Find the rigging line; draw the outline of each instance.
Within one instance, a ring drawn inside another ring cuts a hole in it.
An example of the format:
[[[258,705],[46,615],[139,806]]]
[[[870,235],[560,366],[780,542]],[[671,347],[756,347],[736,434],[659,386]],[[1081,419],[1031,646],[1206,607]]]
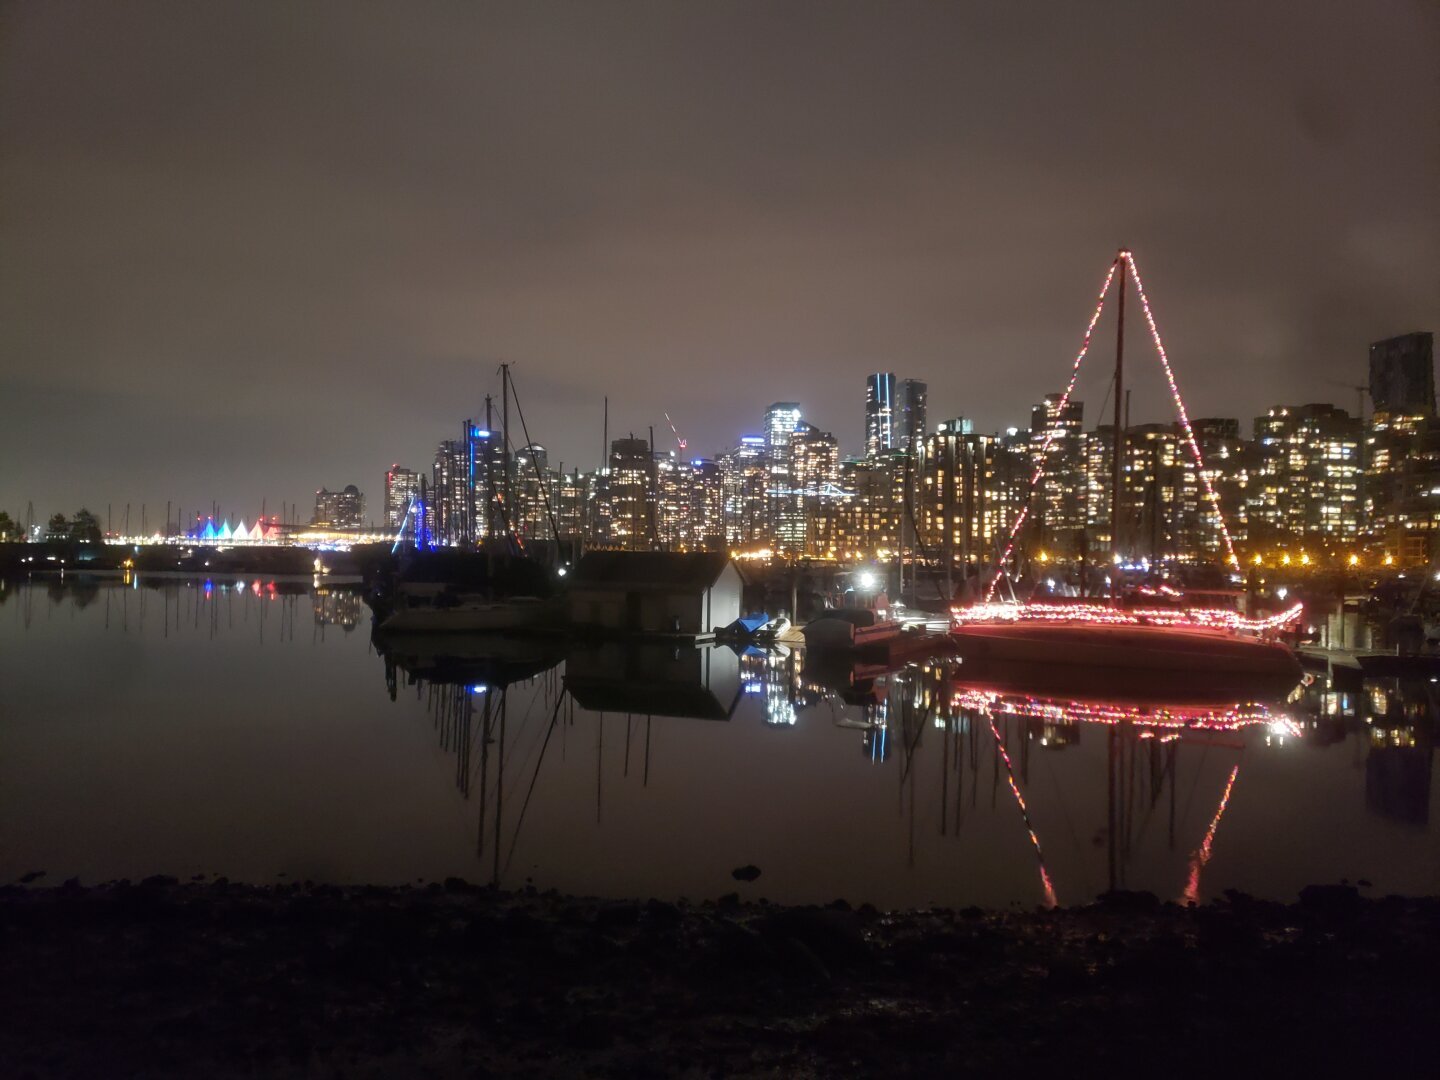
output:
[[[524,728],[539,696],[532,693],[529,698],[525,711],[520,720],[515,733],[512,737],[518,742],[519,737]],[[523,770],[541,737],[537,732],[525,753],[525,757],[518,760],[517,767]],[[510,687],[523,684],[518,683],[508,684],[500,689],[508,691]],[[518,746],[516,750],[512,750],[512,756],[518,752]]]
[[[1239,570],[1239,561],[1212,481],[1205,469],[1202,455],[1165,349],[1132,252],[1126,251],[1122,253],[1135,284],[1152,340],[1161,362],[1186,440],[1208,499],[1214,512],[1232,569]]]
[[[1211,744],[1207,742],[1202,745],[1200,760],[1196,767],[1195,774],[1179,819],[1182,824],[1187,820],[1198,786],[1199,781]]]
[[[551,736],[557,725],[557,719],[565,697],[563,693],[557,697],[554,710],[541,747],[539,756],[517,820],[510,847],[501,876],[508,875],[508,871],[516,849],[521,829],[538,777]]]
[[[930,575],[938,595],[944,595],[945,590],[937,567],[923,538],[914,514],[914,504],[918,486],[914,467],[916,460],[912,451],[907,457],[907,470],[909,478],[910,497],[905,499],[905,510],[911,526],[913,536],[925,562],[927,571]],[[946,596],[944,601],[948,605],[953,601],[953,597]],[[899,598],[903,605],[903,587]],[[947,520],[946,528],[952,527]]]
[[[559,535],[557,522],[548,493],[546,482],[533,451],[534,444],[529,435],[522,408],[515,390],[513,373],[508,380],[511,396],[515,404],[518,416],[527,445],[532,448],[531,461],[536,473],[547,515],[552,529],[552,533],[558,546],[559,540]]]
[[[1052,754],[1044,756],[1046,768],[1056,792],[1061,811],[1076,851],[1084,851],[1075,829],[1073,819],[1069,811],[1065,793],[1055,768]],[[1093,892],[1088,873],[1086,860],[1082,858],[1079,862],[1083,884],[1087,894]]]
[[[1069,382],[1056,410],[1061,413],[1067,406],[1076,386],[1082,362],[1089,351],[1094,331],[1103,310],[1107,296],[1117,271],[1123,263],[1118,254],[1110,265],[1080,348],[1073,363]],[[1025,507],[1012,527],[1007,544],[998,564],[1002,566],[1008,561],[1020,529],[1028,515],[1037,485],[1044,474],[1044,462],[1058,429],[1058,425],[1051,425],[1046,431],[1031,478]],[[992,577],[992,581],[986,595],[987,602],[993,598],[998,578],[998,573]]]
[[[993,715],[987,708],[986,715],[990,729],[995,741],[999,757],[1004,762],[1007,780],[1020,811],[1022,819],[1036,853],[1041,881],[1048,907],[1053,908],[1058,906],[1058,901],[1048,872],[1038,836],[1033,826],[1025,800],[1015,779],[1013,766],[1010,757],[994,721]]]
[[[1200,878],[1201,872],[1212,856],[1214,839],[1220,822],[1225,812],[1238,774],[1238,762],[1232,769],[1222,793],[1215,813],[1209,825],[1199,848],[1193,853],[1190,870],[1183,898],[1192,905],[1198,901]]]

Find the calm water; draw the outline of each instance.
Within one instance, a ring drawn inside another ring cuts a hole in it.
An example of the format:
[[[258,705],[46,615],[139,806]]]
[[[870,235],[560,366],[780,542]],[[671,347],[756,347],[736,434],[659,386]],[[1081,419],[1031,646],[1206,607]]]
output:
[[[1434,784],[1435,688],[1428,680],[1371,682],[1344,692],[1318,683],[1286,703],[1283,689],[1258,702],[1253,688],[1055,685],[1053,672],[1014,673],[990,683],[950,661],[919,663],[895,672],[814,669],[799,652],[548,647],[510,639],[372,644],[368,611],[354,592],[263,580],[187,582],[10,584],[0,591],[0,881],[44,869],[47,882],[215,873],[257,882],[293,879],[387,883],[460,877],[610,896],[711,898],[730,891],[782,901],[868,900],[881,905],[991,905],[1084,902],[1113,883],[1177,899],[1235,889],[1288,899],[1305,883],[1368,879],[1375,893],[1440,893]],[[751,863],[763,871],[753,884],[736,883],[730,871]]]

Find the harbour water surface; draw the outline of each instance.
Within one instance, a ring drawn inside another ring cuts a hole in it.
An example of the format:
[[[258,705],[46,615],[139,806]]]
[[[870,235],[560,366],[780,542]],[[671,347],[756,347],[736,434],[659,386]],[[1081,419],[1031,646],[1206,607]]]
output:
[[[801,652],[472,639],[372,642],[368,608],[347,587],[263,579],[10,583],[0,590],[0,881],[44,871],[41,883],[205,874],[261,883],[289,880],[394,883],[462,878],[590,895],[709,899],[731,892],[781,902],[868,901],[882,906],[1078,904],[1114,887],[1149,890],[1166,899],[1208,899],[1227,889],[1290,900],[1304,884],[1351,880],[1371,895],[1440,893],[1434,783],[1435,689],[1428,679],[1372,681],[1344,692],[1320,682],[1260,702],[1246,686],[1172,694],[1100,680],[1085,695],[1053,684],[1053,672],[1019,673],[994,686],[944,657],[892,671],[810,663]],[[731,876],[741,866],[760,870],[752,881]]]

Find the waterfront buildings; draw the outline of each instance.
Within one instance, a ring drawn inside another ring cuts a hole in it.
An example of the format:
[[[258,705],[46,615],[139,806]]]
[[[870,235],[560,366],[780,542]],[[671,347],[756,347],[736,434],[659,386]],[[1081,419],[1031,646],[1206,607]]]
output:
[[[314,513],[310,524],[314,527],[337,529],[360,529],[364,524],[364,496],[352,483],[339,491],[333,491],[323,488],[316,492]]]
[[[759,558],[921,561],[949,569],[955,582],[993,562],[1020,516],[1019,556],[1064,564],[1105,562],[1116,554],[1139,560],[1193,562],[1219,559],[1224,550],[1207,484],[1214,490],[1232,536],[1248,559],[1294,548],[1350,557],[1368,546],[1403,563],[1426,562],[1440,545],[1440,424],[1434,405],[1432,335],[1412,334],[1375,344],[1370,357],[1371,391],[1376,407],[1368,423],[1331,404],[1278,405],[1254,421],[1253,438],[1234,417],[1200,417],[1191,424],[1205,464],[1198,471],[1188,437],[1174,422],[1129,424],[1121,440],[1119,538],[1112,537],[1115,436],[1109,424],[1084,430],[1084,404],[1048,394],[1031,411],[1029,426],[988,433],[961,417],[929,427],[927,384],[881,371],[865,377],[864,452],[847,459],[837,436],[806,419],[800,402],[776,401],[757,417],[758,429],[712,459],[653,447],[648,438],[613,439],[604,466],[592,472],[552,469],[545,447],[533,444],[506,455],[500,437],[467,424],[464,438],[440,444],[429,483],[425,518],[437,543],[469,543],[509,532],[522,540],[557,535],[594,548],[685,551],[720,550]],[[396,466],[386,477],[386,522],[393,525],[425,479]],[[1030,492],[1037,466],[1044,475]]]

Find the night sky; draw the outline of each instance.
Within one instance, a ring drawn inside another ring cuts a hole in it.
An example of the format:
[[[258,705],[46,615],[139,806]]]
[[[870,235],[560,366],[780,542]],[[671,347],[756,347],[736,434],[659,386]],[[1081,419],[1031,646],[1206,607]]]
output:
[[[390,462],[428,468],[436,442],[482,411],[500,359],[512,362],[531,433],[559,461],[592,469],[601,455],[601,395],[610,394],[611,436],[663,428],[667,410],[698,454],[724,450],[776,400],[799,400],[808,419],[860,450],[865,373],[883,369],[930,382],[931,420],[970,415],[983,430],[1028,422],[1029,405],[1063,382],[1107,264],[1120,243],[1134,248],[1194,415],[1254,416],[1273,404],[1328,400],[1353,410],[1371,339],[1440,326],[1440,7],[1428,0],[1190,4],[923,4],[85,4],[45,2],[0,7],[0,510],[38,513],[148,502],[153,524],[169,500],[247,515],[353,481],[377,504]],[[1149,360],[1135,390],[1134,420],[1170,418]],[[1097,371],[1081,388],[1091,426],[1108,378]]]

